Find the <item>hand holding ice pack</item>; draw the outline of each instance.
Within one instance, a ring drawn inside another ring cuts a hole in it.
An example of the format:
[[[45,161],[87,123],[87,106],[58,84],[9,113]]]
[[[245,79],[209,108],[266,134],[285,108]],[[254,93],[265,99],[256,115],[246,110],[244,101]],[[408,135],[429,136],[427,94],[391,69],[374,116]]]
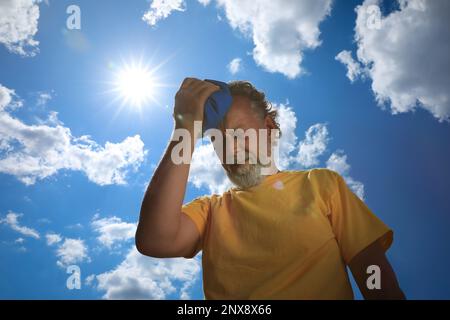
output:
[[[232,97],[229,89],[227,84],[223,82],[209,79],[203,80],[210,82],[220,87],[220,90],[213,93],[209,96],[205,103],[204,110],[203,133],[207,130],[213,128],[217,128],[232,104]]]

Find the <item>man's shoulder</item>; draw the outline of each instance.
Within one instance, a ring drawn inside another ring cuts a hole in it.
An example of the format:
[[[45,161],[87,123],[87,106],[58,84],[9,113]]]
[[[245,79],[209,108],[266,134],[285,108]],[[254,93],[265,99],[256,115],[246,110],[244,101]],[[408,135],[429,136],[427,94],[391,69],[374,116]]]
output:
[[[331,182],[335,181],[336,178],[339,177],[339,173],[331,169],[327,168],[318,167],[316,168],[312,168],[304,170],[295,170],[287,171],[286,170],[287,174],[291,174],[297,176],[302,176],[308,179],[321,180],[323,181],[321,182]]]
[[[292,171],[292,174],[294,174],[304,181],[314,190],[324,196],[329,196],[334,193],[336,188],[338,179],[339,179],[340,175],[339,173],[331,169],[318,167],[319,168],[312,168],[305,170]]]
[[[223,194],[214,193],[207,195],[206,194],[195,197],[190,201],[183,205],[185,206],[195,204],[211,205],[211,202],[216,202],[222,198],[223,196]],[[227,191],[223,193],[225,194]]]
[[[199,205],[209,205],[211,196],[209,195],[200,195],[202,196],[197,196],[183,204],[183,208],[184,207]]]
[[[339,175],[339,173],[333,170],[328,168],[323,168],[319,167],[317,168],[313,168],[308,170],[312,175],[316,175],[317,177],[326,178],[337,178],[335,177]]]

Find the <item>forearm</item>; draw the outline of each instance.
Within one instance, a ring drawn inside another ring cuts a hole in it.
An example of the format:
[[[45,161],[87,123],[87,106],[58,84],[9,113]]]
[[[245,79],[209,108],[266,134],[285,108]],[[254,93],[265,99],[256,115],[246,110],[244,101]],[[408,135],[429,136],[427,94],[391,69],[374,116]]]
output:
[[[393,299],[405,299],[405,296],[401,289],[393,268],[386,257],[383,249],[379,241],[375,241],[353,258],[349,265],[351,271],[362,294],[365,299],[380,299],[384,300]],[[375,271],[370,271],[369,267],[377,267]],[[374,285],[374,283],[378,283],[378,285]]]
[[[184,198],[189,172],[190,165],[186,163],[175,164],[172,158],[173,148],[180,142],[171,140],[158,166],[145,193],[140,212],[140,218],[136,236],[136,243],[150,243],[154,241],[163,242],[170,242],[176,235],[179,226],[181,209]],[[194,139],[191,139],[191,149],[184,149],[184,152],[189,152],[189,157],[192,157]]]
[[[385,270],[381,274],[381,287],[378,289],[369,289],[367,285],[366,281],[359,281],[358,285],[363,296],[367,300],[402,300],[406,299],[404,294],[400,287],[393,270]]]

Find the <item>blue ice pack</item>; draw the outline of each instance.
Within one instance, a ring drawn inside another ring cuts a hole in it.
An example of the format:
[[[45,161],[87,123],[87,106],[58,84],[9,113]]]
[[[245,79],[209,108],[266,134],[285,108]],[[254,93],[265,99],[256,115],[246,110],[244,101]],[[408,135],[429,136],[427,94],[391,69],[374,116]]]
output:
[[[227,84],[223,82],[209,79],[204,80],[212,83],[222,88],[218,91],[216,91],[209,96],[205,103],[204,110],[203,133],[207,130],[213,128],[217,128],[232,104],[232,97],[229,89]]]

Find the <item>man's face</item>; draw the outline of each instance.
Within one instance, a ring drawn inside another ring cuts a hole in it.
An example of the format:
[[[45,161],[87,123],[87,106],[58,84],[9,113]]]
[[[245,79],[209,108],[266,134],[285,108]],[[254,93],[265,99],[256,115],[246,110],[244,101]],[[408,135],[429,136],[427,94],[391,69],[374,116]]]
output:
[[[271,129],[270,122],[253,108],[249,99],[241,96],[233,96],[233,102],[222,123],[221,129],[223,138],[223,157],[222,165],[231,181],[239,187],[244,189],[259,184],[263,178],[261,174],[261,169],[263,165],[259,156],[259,141],[263,133],[258,129]],[[231,131],[226,129],[236,130],[241,129],[245,134],[244,139],[238,139],[236,135],[230,134]],[[269,154],[270,154],[270,136],[268,136],[266,141]],[[252,131],[256,135],[256,139],[252,139],[248,134]],[[232,163],[226,162],[227,158],[233,159]],[[237,157],[241,152],[241,158]]]

